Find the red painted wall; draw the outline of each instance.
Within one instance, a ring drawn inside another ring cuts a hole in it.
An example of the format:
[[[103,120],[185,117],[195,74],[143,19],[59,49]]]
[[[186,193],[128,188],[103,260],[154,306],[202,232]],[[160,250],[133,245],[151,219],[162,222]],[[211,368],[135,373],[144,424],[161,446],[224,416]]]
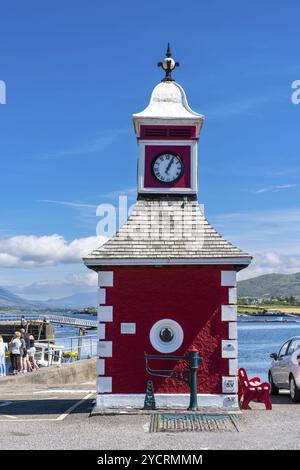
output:
[[[145,370],[144,353],[164,355],[155,350],[150,343],[149,335],[151,327],[160,319],[167,318],[173,319],[180,324],[184,332],[184,340],[182,346],[171,355],[184,355],[191,346],[196,346],[204,360],[198,371],[199,393],[221,393],[221,377],[228,374],[228,359],[221,359],[221,340],[227,338],[228,322],[221,322],[221,304],[228,304],[228,287],[221,287],[221,270],[234,268],[227,266],[187,266],[153,267],[147,266],[127,267],[114,267],[114,286],[106,288],[106,305],[113,305],[113,323],[106,323],[106,340],[113,341],[113,358],[105,358],[105,376],[112,376],[112,393],[145,393],[147,380],[152,378],[156,393],[188,393],[187,385],[179,381],[149,376]],[[120,334],[120,322],[136,322],[136,334]],[[165,368],[184,367],[184,364],[164,361],[151,361],[152,368]]]

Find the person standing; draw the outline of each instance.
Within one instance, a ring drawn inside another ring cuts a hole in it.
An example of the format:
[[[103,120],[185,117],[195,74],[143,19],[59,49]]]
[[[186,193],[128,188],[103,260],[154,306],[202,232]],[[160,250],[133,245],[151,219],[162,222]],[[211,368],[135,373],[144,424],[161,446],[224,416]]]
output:
[[[29,360],[34,371],[38,369],[38,366],[35,359],[35,355],[36,351],[34,337],[32,333],[30,331],[29,337],[30,343],[29,356]]]
[[[27,321],[24,315],[22,315],[21,318],[21,323],[20,328],[26,330],[27,328],[26,329],[27,325]]]
[[[33,371],[32,370],[31,364],[29,360],[29,355],[30,343],[29,334],[26,332],[24,328],[20,328],[22,346],[21,357],[21,362],[22,370],[24,373],[29,372]]]
[[[8,350],[7,343],[5,343],[3,342],[3,338],[4,337],[0,336],[0,376],[6,376],[6,364],[5,355]]]
[[[22,343],[20,339],[21,335],[20,331],[16,331],[12,339],[9,344],[9,350],[11,354],[12,372],[15,376],[17,374],[21,371],[21,353]]]

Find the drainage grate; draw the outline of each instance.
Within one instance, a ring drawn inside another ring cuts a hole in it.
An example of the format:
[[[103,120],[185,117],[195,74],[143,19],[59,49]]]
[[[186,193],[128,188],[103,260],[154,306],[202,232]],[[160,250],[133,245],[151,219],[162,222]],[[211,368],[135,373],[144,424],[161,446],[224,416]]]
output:
[[[149,432],[153,432],[239,432],[239,419],[238,415],[220,414],[164,414],[156,414],[152,415]]]

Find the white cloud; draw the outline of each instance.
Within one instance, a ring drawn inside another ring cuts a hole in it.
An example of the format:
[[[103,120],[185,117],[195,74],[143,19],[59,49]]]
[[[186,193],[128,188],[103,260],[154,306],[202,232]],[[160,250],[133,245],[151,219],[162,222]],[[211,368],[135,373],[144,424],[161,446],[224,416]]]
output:
[[[254,189],[254,193],[259,194],[272,192],[272,193],[297,187],[299,185],[295,184],[282,184],[280,185],[272,185],[255,190]]]
[[[63,279],[59,280],[59,279],[51,281],[47,280],[38,281],[27,284],[9,284],[4,287],[22,297],[32,300],[46,300],[52,298],[57,298],[69,296],[75,294],[89,292],[95,292],[96,296],[97,282],[97,273],[82,267],[86,270],[79,273],[69,274]]]
[[[24,236],[16,236],[9,238],[4,238],[0,239],[0,267],[19,268],[30,268],[42,266],[49,266],[59,264],[80,263],[82,257],[87,255],[94,249],[102,244],[106,241],[106,237],[98,236],[88,237],[74,240],[68,243],[63,237],[57,234],[38,237],[34,235]]]
[[[52,203],[65,206],[68,207],[78,209],[90,209],[94,211],[95,213],[97,206],[98,205],[93,204],[89,204],[76,201],[67,201],[51,200],[45,199],[47,200],[40,200],[40,202]]]
[[[238,275],[239,280],[247,279],[265,274],[277,273],[282,274],[289,274],[297,272],[300,272],[300,254],[296,255],[285,255],[277,252],[271,251],[266,252],[253,254],[254,258],[250,266],[246,269],[241,271]]]
[[[244,279],[270,273],[288,273],[300,272],[300,208],[295,207],[293,208],[283,209],[263,210],[220,214],[210,218],[213,224],[225,238],[233,243],[253,256],[252,264],[246,269],[239,272],[239,279]]]

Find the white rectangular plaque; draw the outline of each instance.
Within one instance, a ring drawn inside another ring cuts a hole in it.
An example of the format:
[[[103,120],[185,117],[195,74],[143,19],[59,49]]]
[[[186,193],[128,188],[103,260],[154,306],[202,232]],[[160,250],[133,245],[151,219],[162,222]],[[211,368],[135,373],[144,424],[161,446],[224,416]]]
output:
[[[222,392],[225,393],[237,393],[237,377],[222,377]]]
[[[135,334],[136,332],[136,323],[121,323],[121,334]]]

